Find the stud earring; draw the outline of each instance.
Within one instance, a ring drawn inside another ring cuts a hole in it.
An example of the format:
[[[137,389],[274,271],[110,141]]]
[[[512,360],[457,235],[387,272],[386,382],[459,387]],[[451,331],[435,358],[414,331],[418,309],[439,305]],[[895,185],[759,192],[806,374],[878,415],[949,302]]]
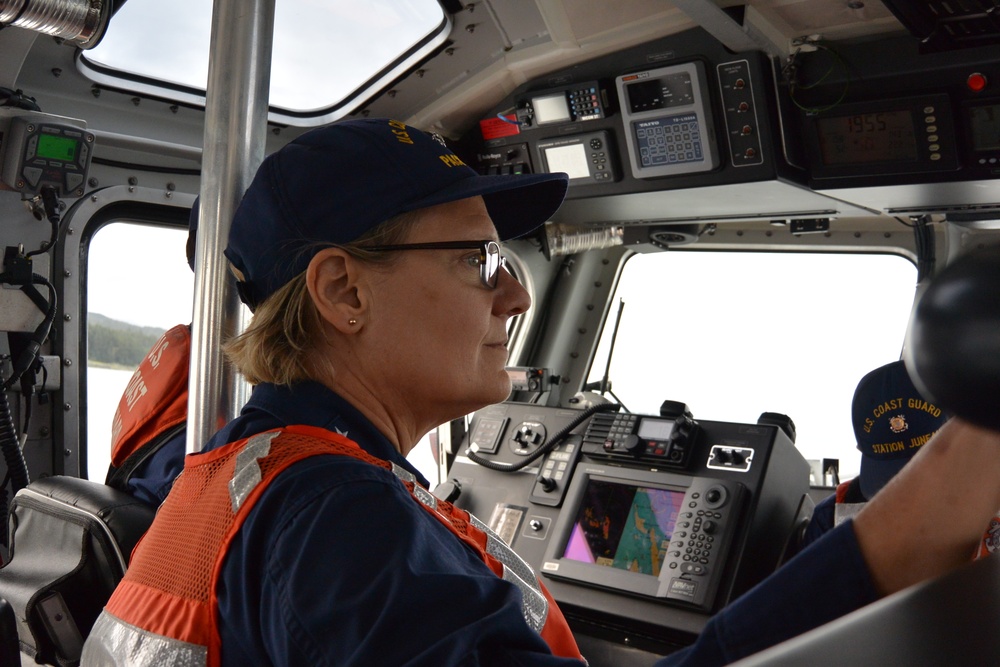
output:
[[[348,324],[352,326],[356,325],[357,324],[357,320],[355,318],[351,318],[348,320]]]

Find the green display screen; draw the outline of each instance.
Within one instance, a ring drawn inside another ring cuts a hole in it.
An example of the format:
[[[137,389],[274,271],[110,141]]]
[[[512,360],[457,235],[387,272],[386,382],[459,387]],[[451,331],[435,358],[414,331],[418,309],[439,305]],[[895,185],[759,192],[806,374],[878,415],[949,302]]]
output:
[[[60,136],[42,133],[39,136],[37,147],[37,156],[43,158],[71,162],[75,160],[78,142],[77,140]]]

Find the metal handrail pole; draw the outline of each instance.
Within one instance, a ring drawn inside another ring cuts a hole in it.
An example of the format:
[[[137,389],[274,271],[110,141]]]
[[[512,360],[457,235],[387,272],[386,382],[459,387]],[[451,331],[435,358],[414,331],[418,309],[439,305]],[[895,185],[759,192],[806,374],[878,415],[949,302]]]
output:
[[[243,312],[223,254],[232,217],[257,168],[264,157],[274,20],[275,0],[214,0],[206,105],[196,258],[195,293],[192,323],[192,341],[186,450],[190,453],[198,452],[213,433],[237,414],[246,397],[246,385],[231,366],[225,363],[221,350],[222,342],[242,329]]]

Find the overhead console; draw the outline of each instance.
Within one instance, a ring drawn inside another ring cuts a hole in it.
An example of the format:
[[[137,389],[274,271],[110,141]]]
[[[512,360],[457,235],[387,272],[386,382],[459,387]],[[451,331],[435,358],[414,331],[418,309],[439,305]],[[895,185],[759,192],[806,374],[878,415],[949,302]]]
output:
[[[918,40],[905,34],[854,43],[803,47],[778,73],[772,60],[759,51],[732,54],[701,29],[696,29],[596,59],[525,84],[492,110],[460,143],[467,161],[483,173],[567,172],[571,191],[553,221],[574,224],[639,224],[756,219],[806,220],[848,216],[950,214],[1000,216],[1000,197],[994,184],[1000,172],[1000,60],[992,47],[920,54]]]
[[[773,423],[744,424],[696,420],[684,405],[665,401],[660,415],[636,415],[596,409],[584,411],[509,402],[484,408],[473,417],[469,433],[449,474],[447,488],[462,490],[455,502],[488,524],[541,575],[577,634],[664,654],[690,643],[713,612],[772,572],[782,560],[808,490],[809,467],[784,430]]]
[[[696,29],[591,61],[523,85],[507,98],[459,143],[465,159],[483,174],[566,172],[571,179],[567,201],[553,219],[557,222],[637,224],[755,218],[812,218],[839,215],[867,215],[871,212],[806,188],[806,173],[781,138],[785,111],[780,106],[771,61],[761,52],[730,53],[702,29]]]
[[[894,38],[883,38],[841,48],[821,49],[796,57],[796,86],[789,90],[800,110],[794,116],[793,131],[805,146],[810,188],[896,215],[980,211],[993,219],[1000,215],[1000,198],[994,180],[1000,176],[1000,61],[995,47],[920,54],[918,41],[905,35]]]

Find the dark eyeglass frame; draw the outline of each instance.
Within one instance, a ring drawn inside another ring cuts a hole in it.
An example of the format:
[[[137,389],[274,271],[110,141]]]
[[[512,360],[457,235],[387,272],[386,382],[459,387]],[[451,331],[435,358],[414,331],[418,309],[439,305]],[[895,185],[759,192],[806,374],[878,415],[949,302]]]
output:
[[[498,283],[500,269],[506,269],[507,262],[505,257],[501,254],[499,242],[491,240],[480,240],[478,241],[450,241],[374,246],[362,246],[358,249],[373,252],[391,252],[411,250],[469,249],[478,249],[480,253],[480,276],[482,284],[489,289],[495,289]],[[490,261],[495,257],[497,261]]]

